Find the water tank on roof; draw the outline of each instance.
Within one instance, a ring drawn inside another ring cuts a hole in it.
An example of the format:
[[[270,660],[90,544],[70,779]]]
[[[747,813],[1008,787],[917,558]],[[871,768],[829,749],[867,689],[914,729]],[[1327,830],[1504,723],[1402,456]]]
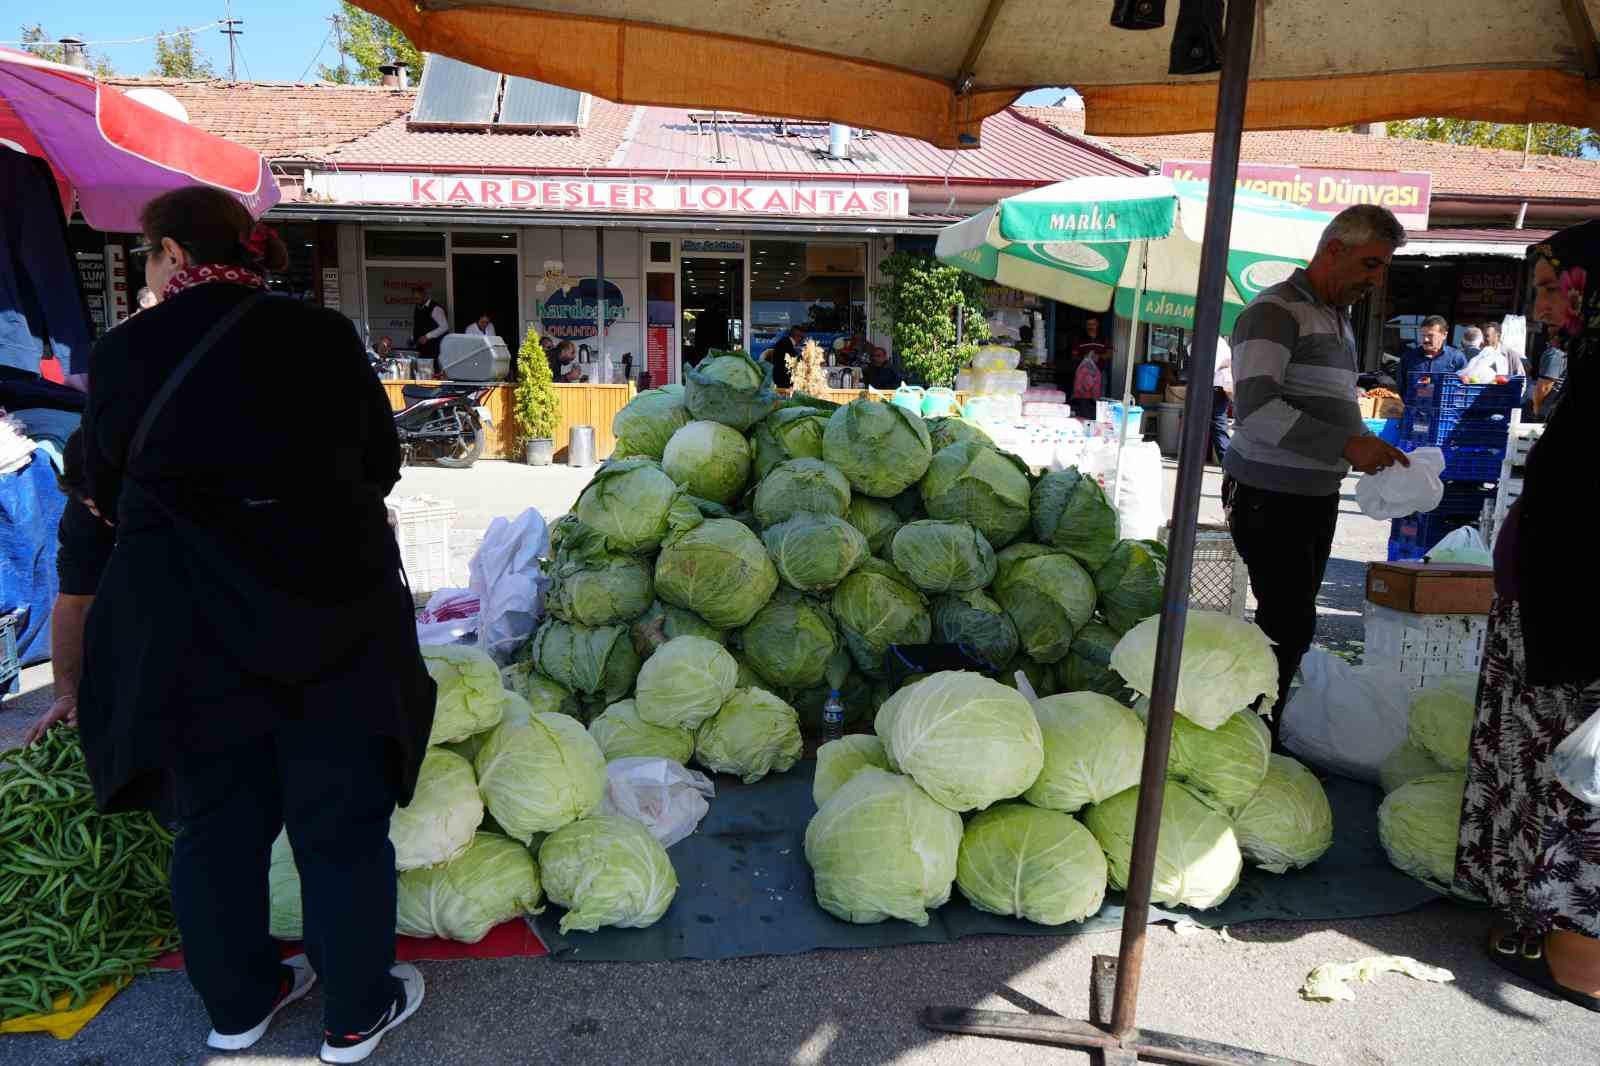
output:
[[[126,90],[125,95],[131,99],[175,119],[186,123],[190,122],[190,116],[182,103],[169,93],[154,87],[141,86]]]

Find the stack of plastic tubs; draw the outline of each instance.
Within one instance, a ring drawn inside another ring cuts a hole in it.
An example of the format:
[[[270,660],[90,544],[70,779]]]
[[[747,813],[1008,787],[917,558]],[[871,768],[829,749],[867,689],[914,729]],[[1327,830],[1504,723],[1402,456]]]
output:
[[[1520,405],[1525,379],[1515,378],[1505,384],[1467,385],[1451,374],[1413,374],[1410,398],[1399,424],[1397,446],[1407,452],[1423,447],[1439,447],[1445,455],[1445,496],[1439,507],[1431,512],[1404,517],[1393,521],[1389,546],[1390,561],[1421,559],[1449,530],[1478,522],[1485,502],[1492,504],[1508,442],[1512,412]]]

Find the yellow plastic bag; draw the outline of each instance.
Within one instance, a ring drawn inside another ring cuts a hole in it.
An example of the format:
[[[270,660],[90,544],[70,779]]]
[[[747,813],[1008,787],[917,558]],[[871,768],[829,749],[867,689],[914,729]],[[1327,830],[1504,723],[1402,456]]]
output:
[[[72,998],[70,993],[63,993],[54,1000],[55,1010],[48,1014],[30,1014],[0,1022],[0,1033],[46,1032],[60,1040],[71,1040],[91,1021],[128,982],[128,978],[121,978],[98,989],[83,1006],[72,1010],[66,1009]]]

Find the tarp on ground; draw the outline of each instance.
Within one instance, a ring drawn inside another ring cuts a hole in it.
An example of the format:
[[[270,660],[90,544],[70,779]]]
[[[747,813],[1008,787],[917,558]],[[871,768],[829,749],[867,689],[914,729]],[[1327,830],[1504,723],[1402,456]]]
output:
[[[942,943],[973,935],[1068,936],[1119,928],[1122,921],[1121,893],[1112,892],[1100,913],[1083,922],[1051,928],[977,911],[954,889],[952,900],[934,913],[926,928],[895,920],[872,925],[852,925],[828,915],[816,904],[803,846],[805,827],[816,809],[810,794],[815,761],[806,759],[789,772],[747,786],[719,776],[715,800],[696,833],[668,850],[679,879],[679,891],[668,913],[651,928],[559,934],[560,907],[551,907],[534,921],[540,936],[557,959],[585,961],[648,961],[672,959],[715,959],[799,953],[820,948],[868,948],[917,943]],[[1210,927],[1265,920],[1329,920],[1401,913],[1440,896],[1389,865],[1378,841],[1376,812],[1383,793],[1373,786],[1334,777],[1325,782],[1336,825],[1334,846],[1322,860],[1305,870],[1278,876],[1248,868],[1237,889],[1222,906],[1208,911],[1150,909],[1152,922],[1186,917]]]

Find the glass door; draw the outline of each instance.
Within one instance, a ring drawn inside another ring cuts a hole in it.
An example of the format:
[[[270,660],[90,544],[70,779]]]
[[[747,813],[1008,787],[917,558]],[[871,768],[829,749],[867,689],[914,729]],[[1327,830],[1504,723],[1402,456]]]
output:
[[[684,254],[680,268],[683,324],[681,344],[683,365],[696,366],[708,351],[745,348],[745,262],[743,258],[704,256]]]

